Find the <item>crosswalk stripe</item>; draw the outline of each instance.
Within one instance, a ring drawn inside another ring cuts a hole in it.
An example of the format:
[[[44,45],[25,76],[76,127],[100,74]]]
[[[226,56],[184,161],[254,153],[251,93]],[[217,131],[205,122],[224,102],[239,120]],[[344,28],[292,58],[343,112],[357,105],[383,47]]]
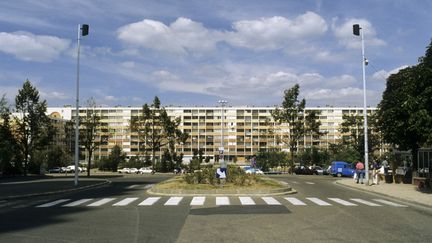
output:
[[[61,199],[59,200],[58,200],[51,202],[36,206],[37,207],[41,208],[42,207],[49,207],[63,203],[70,200],[71,199]]]
[[[205,199],[205,197],[193,197],[192,201],[191,201],[190,205],[195,206],[199,206],[204,205]]]
[[[285,197],[285,199],[289,202],[294,205],[305,205],[307,204],[302,201],[296,198],[292,197]]]
[[[93,200],[90,198],[88,199],[83,199],[72,202],[68,204],[63,205],[63,207],[72,207],[81,205],[87,202]]]
[[[126,187],[126,189],[132,189],[140,185],[135,184],[133,185],[129,185],[131,186]]]
[[[316,183],[313,182],[304,182],[307,184],[312,185]]]
[[[216,197],[216,205],[230,205],[230,201],[228,197]]]
[[[340,204],[344,205],[345,206],[359,206],[356,204],[352,203],[348,201],[337,198],[328,198],[328,199]]]
[[[387,205],[388,205],[396,207],[408,207],[408,206],[400,204],[399,204],[389,201],[381,199],[375,199],[373,200]]]
[[[172,206],[173,205],[178,205],[183,198],[184,197],[170,197],[166,202],[164,205]]]
[[[161,197],[149,197],[139,204],[137,205],[142,206],[148,206],[152,205],[158,201]]]
[[[86,206],[94,207],[103,205],[116,199],[117,198],[106,198],[102,199],[88,205]]]
[[[255,203],[251,197],[239,197],[239,199],[242,205],[255,205]]]
[[[125,206],[129,204],[138,199],[139,198],[133,197],[135,198],[126,198],[112,205],[115,206]]]
[[[281,203],[272,197],[262,197],[263,200],[269,205],[281,205]]]
[[[371,202],[361,199],[359,199],[353,198],[355,199],[350,199],[350,200],[363,204],[370,206],[381,206],[381,205]]]
[[[320,199],[311,197],[309,197],[305,198],[320,206],[330,206],[332,205]]]

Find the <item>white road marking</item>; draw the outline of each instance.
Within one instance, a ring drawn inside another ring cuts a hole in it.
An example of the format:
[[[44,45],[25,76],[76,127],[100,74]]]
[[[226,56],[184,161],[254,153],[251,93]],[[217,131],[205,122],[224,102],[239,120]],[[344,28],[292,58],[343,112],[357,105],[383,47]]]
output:
[[[284,198],[292,204],[297,206],[298,205],[307,205],[307,204],[300,200],[296,198],[292,197],[286,197]]]
[[[205,199],[207,198],[203,197],[193,197],[192,201],[191,201],[190,205],[195,206],[199,206],[204,205]]]
[[[375,201],[388,205],[396,207],[408,207],[408,206],[400,204],[399,204],[389,201],[381,199],[372,199]]]
[[[305,198],[311,201],[320,206],[330,206],[332,205],[322,200],[321,199],[308,197],[309,198]]]
[[[91,199],[83,199],[72,202],[68,204],[63,205],[63,207],[72,207],[81,205],[89,201],[94,200],[90,198]]]
[[[135,184],[133,185],[129,185],[131,186],[126,187],[126,189],[132,189],[140,185]]]
[[[328,198],[328,199],[340,204],[344,205],[345,206],[359,206],[356,204],[352,203],[348,201],[337,198]]]
[[[216,205],[230,205],[230,201],[228,197],[216,197]]]
[[[129,204],[138,199],[139,198],[133,197],[135,198],[126,198],[112,205],[115,206],[125,206]]]
[[[263,200],[269,205],[281,205],[281,203],[272,197],[262,197]]]
[[[154,186],[154,184],[149,184],[145,186],[144,185],[144,189],[148,189]]]
[[[363,204],[370,206],[382,206],[377,204],[376,204],[372,202],[367,201],[362,199],[350,199],[350,200]]]
[[[161,197],[149,197],[139,204],[139,206],[148,206],[152,205],[158,201]]]
[[[61,199],[59,200],[58,200],[51,202],[36,206],[37,207],[49,207],[63,203],[70,200],[71,199]]]
[[[251,197],[239,197],[239,199],[242,205],[254,205],[256,204]]]
[[[86,206],[93,207],[100,206],[110,202],[116,199],[117,198],[105,198],[103,199],[102,199],[88,205]]]
[[[307,184],[312,185],[316,183],[313,182],[304,182]]]
[[[172,206],[174,205],[178,205],[183,198],[184,197],[170,197],[166,202],[164,205]]]
[[[298,184],[300,183],[296,181],[292,181],[292,183],[297,184]]]

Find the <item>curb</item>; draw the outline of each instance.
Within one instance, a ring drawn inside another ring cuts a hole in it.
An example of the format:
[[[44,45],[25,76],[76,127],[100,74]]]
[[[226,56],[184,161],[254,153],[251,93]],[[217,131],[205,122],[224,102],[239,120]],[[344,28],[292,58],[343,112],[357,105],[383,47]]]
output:
[[[76,191],[82,191],[95,188],[105,186],[103,185],[111,184],[111,181],[110,181],[106,179],[105,180],[99,183],[94,184],[75,188],[64,189],[52,191],[47,192],[35,193],[20,195],[12,196],[0,197],[0,200],[21,199],[26,198],[38,196],[45,196],[49,195],[58,194]]]
[[[389,197],[407,203],[415,204],[419,205],[423,207],[431,208],[431,205],[426,204],[419,202],[398,197],[383,193],[379,192],[371,191],[355,187],[354,187],[340,183],[339,184],[339,180],[337,181],[335,181],[334,184],[355,190],[365,192],[372,194]]]

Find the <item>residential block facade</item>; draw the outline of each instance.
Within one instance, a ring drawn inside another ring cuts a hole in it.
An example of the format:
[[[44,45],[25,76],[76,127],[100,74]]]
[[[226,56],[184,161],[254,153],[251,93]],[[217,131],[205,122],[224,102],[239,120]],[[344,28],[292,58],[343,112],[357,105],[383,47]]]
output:
[[[289,152],[289,145],[279,139],[281,134],[289,134],[288,124],[280,124],[275,122],[271,114],[274,107],[220,107],[164,107],[168,115],[173,118],[179,117],[181,121],[179,129],[190,134],[185,143],[176,145],[176,152],[184,154],[184,161],[189,161],[195,149],[203,149],[205,157],[210,157],[211,162],[217,156],[222,145],[222,136],[225,158],[229,161],[244,161],[250,156],[262,150],[275,149]],[[132,117],[140,115],[141,107],[98,107],[96,108],[80,108],[80,116],[84,116],[89,109],[101,115],[101,122],[103,126],[99,134],[108,135],[108,143],[99,147],[94,153],[94,159],[108,156],[114,146],[119,145],[128,158],[142,154],[137,135],[131,132],[129,127]],[[363,115],[363,108],[351,107],[309,107],[305,109],[304,115],[311,111],[319,111],[320,131],[325,135],[317,136],[305,135],[297,146],[307,148],[313,145],[320,148],[328,148],[330,144],[340,142],[343,135],[339,130],[343,121],[343,115]],[[49,107],[47,112],[50,116],[65,120],[74,120],[76,115],[74,107]],[[376,112],[376,108],[367,108],[368,114]]]

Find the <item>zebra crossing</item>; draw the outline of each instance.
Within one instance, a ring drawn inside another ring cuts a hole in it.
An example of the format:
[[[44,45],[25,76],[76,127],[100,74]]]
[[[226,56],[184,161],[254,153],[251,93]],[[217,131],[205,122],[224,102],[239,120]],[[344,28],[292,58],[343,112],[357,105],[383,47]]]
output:
[[[177,206],[181,205],[198,206],[210,205],[221,206],[239,205],[244,206],[265,205],[272,206],[276,205],[293,206],[321,206],[325,207],[334,206],[342,206],[349,207],[362,206],[379,207],[383,206],[398,207],[407,207],[409,206],[382,199],[375,199],[367,200],[359,198],[354,198],[344,199],[331,197],[327,198],[307,197],[303,198],[295,197],[281,196],[273,197],[269,196],[265,197],[235,196],[213,196],[209,197],[201,196],[189,197],[174,196],[170,197],[149,197],[140,200],[138,197],[118,198],[87,198],[75,200],[69,199],[59,199],[34,206],[37,208],[62,207],[98,207],[105,206],[122,207],[130,205],[141,206],[145,207],[158,205],[163,206]]]

